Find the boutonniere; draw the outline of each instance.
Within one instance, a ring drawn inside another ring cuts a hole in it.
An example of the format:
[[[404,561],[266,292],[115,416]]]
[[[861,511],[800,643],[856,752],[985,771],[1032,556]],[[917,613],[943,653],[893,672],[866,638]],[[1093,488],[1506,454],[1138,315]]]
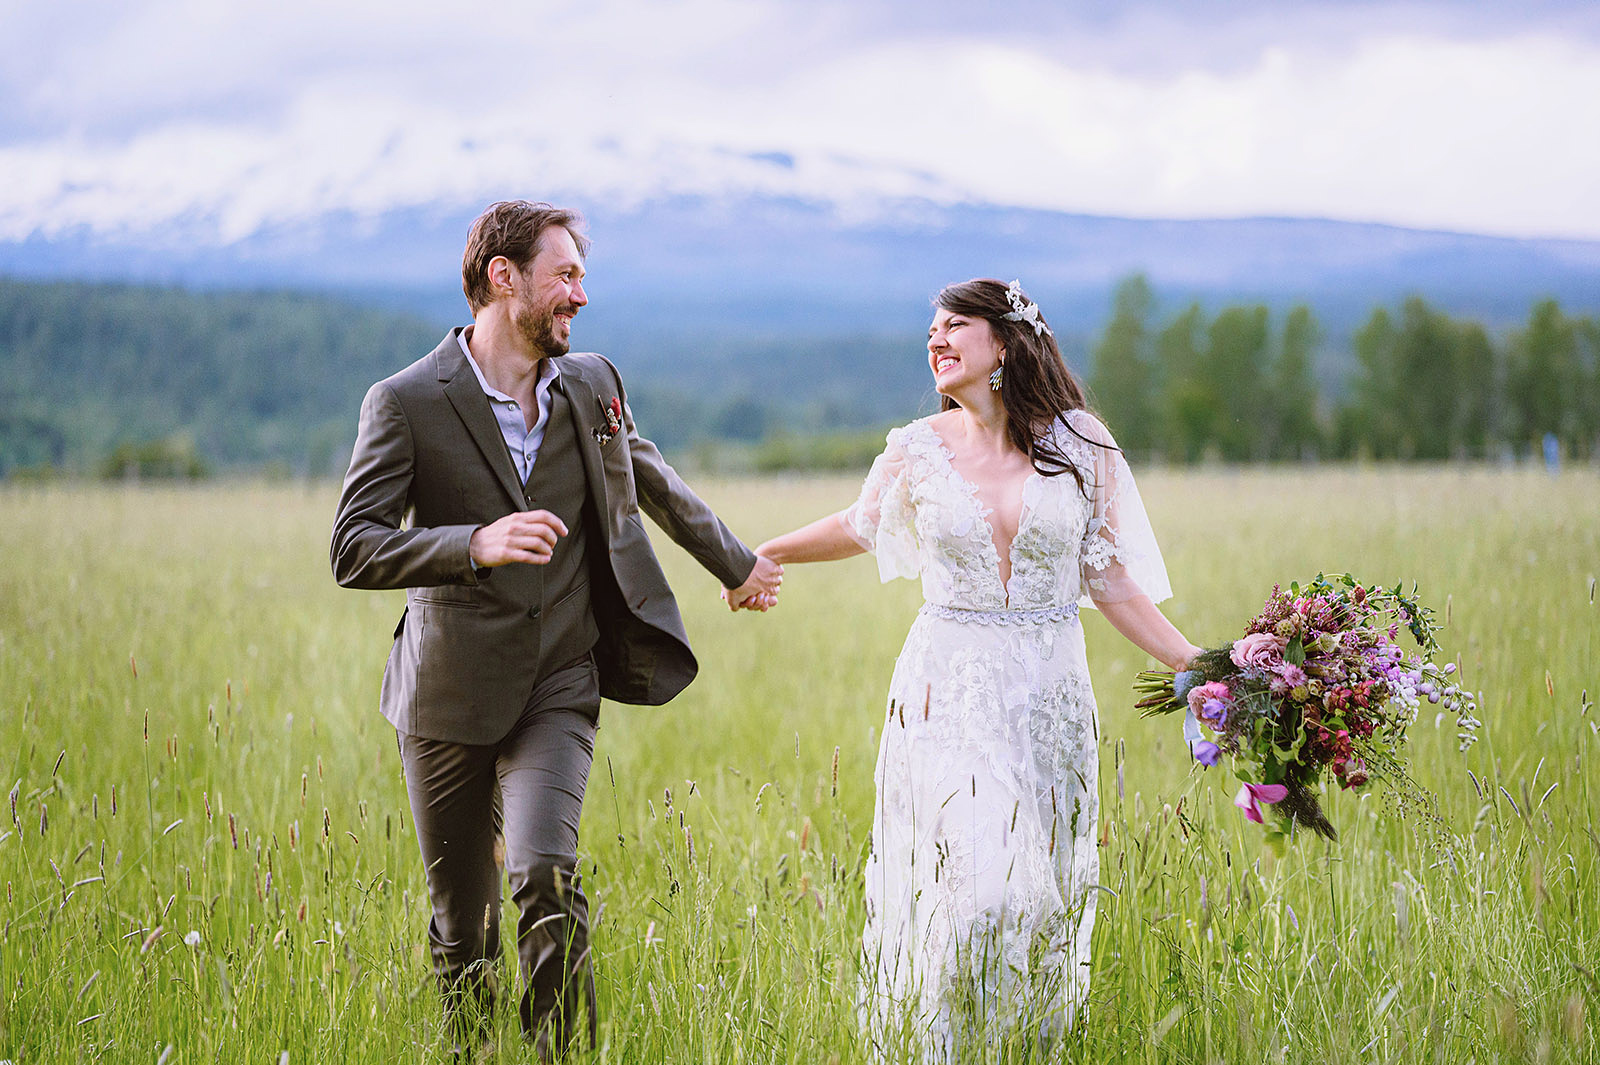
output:
[[[597,399],[605,419],[605,428],[595,427],[593,431],[597,443],[601,446],[605,445],[622,430],[622,404],[618,397],[614,396],[607,402]]]

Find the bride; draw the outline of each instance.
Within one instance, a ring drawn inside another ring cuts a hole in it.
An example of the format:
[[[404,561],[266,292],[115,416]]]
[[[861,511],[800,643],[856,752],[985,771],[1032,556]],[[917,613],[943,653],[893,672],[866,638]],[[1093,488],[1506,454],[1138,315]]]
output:
[[[763,544],[757,552],[782,564],[840,559],[871,550],[883,579],[921,577],[926,602],[910,630],[893,672],[875,775],[877,798],[865,876],[866,908],[860,1005],[865,1029],[878,1057],[971,1060],[1000,1043],[1047,1044],[1072,1024],[1086,998],[1097,885],[1097,722],[1078,610],[1092,605],[1137,646],[1175,670],[1199,652],[1153,604],[1171,595],[1167,575],[1128,467],[1106,427],[1091,414],[1045,320],[1018,284],[980,279],[947,286],[938,296],[926,348],[943,411],[891,431],[855,505]]]

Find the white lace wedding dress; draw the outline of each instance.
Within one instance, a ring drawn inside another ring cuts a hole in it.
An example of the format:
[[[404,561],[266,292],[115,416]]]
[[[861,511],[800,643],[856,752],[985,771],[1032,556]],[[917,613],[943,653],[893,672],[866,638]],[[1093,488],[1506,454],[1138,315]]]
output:
[[[1071,474],[1030,476],[1023,489],[1020,522],[1010,549],[1010,579],[1002,585],[999,550],[975,487],[957,473],[938,433],[926,418],[891,431],[857,502],[841,516],[851,536],[876,555],[882,580],[921,576],[926,602],[912,626],[894,670],[876,772],[877,801],[865,880],[864,972],[860,1003],[864,1028],[878,1057],[912,1051],[929,1061],[972,1060],[977,1042],[992,1043],[998,1030],[1033,1033],[1047,1042],[1071,1024],[1088,991],[1090,939],[1098,891],[1096,710],[1077,613],[1080,605],[1147,595],[1156,602],[1171,595],[1166,572],[1127,464],[1103,425],[1088,412],[1072,411],[1054,428],[1055,440],[1083,475],[1086,494]]]

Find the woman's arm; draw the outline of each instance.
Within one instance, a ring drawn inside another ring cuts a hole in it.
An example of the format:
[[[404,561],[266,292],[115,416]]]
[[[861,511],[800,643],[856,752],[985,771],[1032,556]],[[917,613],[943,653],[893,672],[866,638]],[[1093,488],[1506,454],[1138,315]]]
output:
[[[867,550],[846,532],[841,511],[822,518],[791,532],[764,542],[756,550],[757,557],[777,564],[780,574],[783,563],[829,561],[848,558]],[[742,599],[724,587],[722,597],[732,610],[743,608],[765,611],[776,604],[776,594],[758,594]]]
[[[826,516],[798,529],[765,542],[757,548],[757,554],[780,564],[841,560],[863,553],[867,549],[849,534],[845,526],[844,511]]]
[[[1188,641],[1147,596],[1141,594],[1128,599],[1113,602],[1096,600],[1095,605],[1106,619],[1128,640],[1175,671],[1182,670],[1202,649]]]

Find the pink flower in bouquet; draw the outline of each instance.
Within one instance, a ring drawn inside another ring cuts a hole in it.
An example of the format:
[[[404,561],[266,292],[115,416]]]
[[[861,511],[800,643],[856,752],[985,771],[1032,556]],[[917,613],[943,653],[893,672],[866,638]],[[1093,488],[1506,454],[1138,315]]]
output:
[[[1351,758],[1334,764],[1334,773],[1342,788],[1360,787],[1368,782],[1369,774],[1364,764],[1359,759]]]
[[[1275,670],[1284,663],[1283,654],[1288,641],[1285,637],[1267,633],[1252,633],[1235,642],[1230,655],[1232,662],[1240,668],[1256,668],[1268,670]]]
[[[1231,692],[1225,683],[1217,680],[1192,688],[1187,697],[1190,708],[1199,719],[1206,722],[1216,728],[1221,728],[1226,724],[1228,707],[1232,698]]]
[[[1284,661],[1273,670],[1290,689],[1307,684],[1308,676],[1301,667]]]
[[[1271,804],[1279,801],[1287,796],[1287,788],[1282,785],[1258,785],[1246,783],[1241,787],[1233,803],[1244,812],[1246,817],[1257,823],[1264,823],[1259,803]]]

